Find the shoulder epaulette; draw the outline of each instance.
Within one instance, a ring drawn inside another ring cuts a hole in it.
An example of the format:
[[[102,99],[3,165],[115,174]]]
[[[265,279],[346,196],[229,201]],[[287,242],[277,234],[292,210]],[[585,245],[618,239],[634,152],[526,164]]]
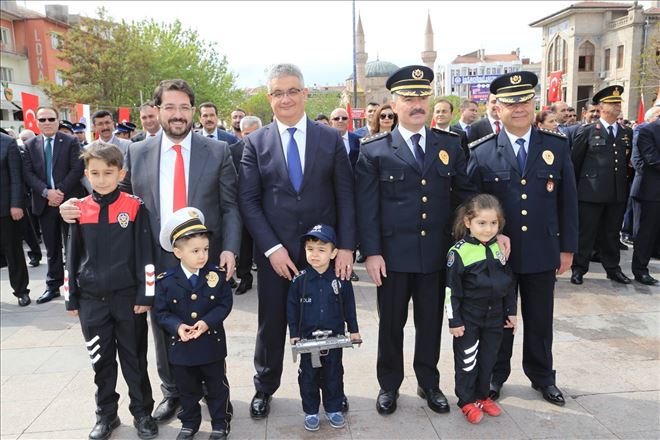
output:
[[[431,130],[435,133],[447,135],[454,136],[458,137],[460,135],[450,130],[449,131],[443,130],[438,128],[432,127]]]
[[[170,269],[157,275],[156,280],[161,280],[170,276],[175,273],[175,268],[171,268],[173,269]]]
[[[127,193],[127,196],[130,198],[137,200],[140,204],[144,204],[143,200],[140,197],[130,194]]]
[[[565,134],[559,131],[553,131],[542,128],[538,128],[538,131],[542,133],[551,135],[564,139],[568,138],[567,137]]]
[[[489,140],[497,135],[496,133],[491,133],[487,135],[468,144],[468,148],[472,149],[480,145]]]
[[[461,239],[453,245],[453,248],[457,250],[461,248],[466,242],[465,239]]]
[[[382,139],[391,135],[391,133],[389,132],[385,132],[383,133],[378,133],[368,136],[361,138],[360,142],[363,145],[379,139]]]
[[[306,269],[302,269],[298,274],[299,275],[294,276],[294,279],[293,277],[292,282],[296,282],[295,281],[306,273]]]

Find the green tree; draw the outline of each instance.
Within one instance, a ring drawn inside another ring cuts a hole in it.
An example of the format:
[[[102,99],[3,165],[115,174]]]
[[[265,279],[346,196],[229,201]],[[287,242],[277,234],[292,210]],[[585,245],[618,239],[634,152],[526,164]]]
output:
[[[271,121],[273,114],[268,98],[266,89],[264,86],[256,93],[245,98],[238,106],[247,112],[247,114],[256,116],[261,119],[263,124],[267,124]]]
[[[340,93],[332,92],[333,93],[321,92],[316,92],[311,89],[305,104],[305,108],[307,115],[310,119],[314,119],[319,113],[322,113],[329,117],[331,112],[336,108],[341,106],[341,97]]]

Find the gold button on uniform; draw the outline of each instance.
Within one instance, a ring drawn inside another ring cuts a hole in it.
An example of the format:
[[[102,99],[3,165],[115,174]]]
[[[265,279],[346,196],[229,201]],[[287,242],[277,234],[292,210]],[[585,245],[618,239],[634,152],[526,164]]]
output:
[[[193,319],[197,317],[198,316],[197,312],[193,312],[192,311],[191,316]]]
[[[522,194],[521,197],[524,201],[525,200],[527,199],[527,194]]]
[[[422,202],[425,203],[429,200],[428,199],[427,196],[423,196],[422,198]]]
[[[525,216],[527,215],[527,210],[522,210],[521,213],[524,217]]]
[[[497,178],[496,176],[495,181],[498,182],[499,180],[498,176]]]
[[[389,180],[393,180],[394,178],[394,176],[390,175],[389,178]]]
[[[197,294],[194,294],[194,292],[191,296],[191,300],[196,300],[197,298]]]
[[[427,219],[427,214],[426,213],[422,213],[422,219]]]
[[[426,232],[427,231],[423,230],[420,232],[421,236],[426,236]]]
[[[522,185],[526,185],[527,182],[526,179],[522,179],[521,182]]]
[[[522,226],[521,230],[524,232],[526,232],[528,230],[527,226]]]
[[[174,299],[171,301],[175,304],[178,302],[176,301],[178,300]]]
[[[550,179],[553,179],[553,175],[551,173],[549,176]]]
[[[212,294],[210,297],[211,300],[214,300],[215,298],[214,294],[213,296]]]
[[[425,186],[427,183],[426,179],[422,179],[421,181],[421,185]]]

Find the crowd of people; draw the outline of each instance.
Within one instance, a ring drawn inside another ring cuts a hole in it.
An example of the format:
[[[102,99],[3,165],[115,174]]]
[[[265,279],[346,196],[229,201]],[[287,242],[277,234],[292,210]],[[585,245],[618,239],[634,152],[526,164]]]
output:
[[[130,123],[117,124],[109,111],[97,110],[89,120],[98,138],[87,144],[83,125],[60,120],[57,108],[43,105],[35,113],[40,133],[20,132],[21,146],[9,135],[1,134],[2,250],[8,266],[10,283],[20,307],[30,304],[28,271],[22,241],[28,242],[30,266],[40,265],[39,234],[47,251],[46,289],[36,303],[47,303],[64,293],[66,309],[79,319],[95,376],[97,421],[88,438],[105,440],[119,424],[116,353],[129,389],[130,409],[139,438],[156,438],[159,424],[177,415],[183,424],[177,439],[192,439],[202,423],[199,402],[205,396],[212,419],[211,440],[228,436],[233,413],[226,374],[228,335],[222,324],[232,309],[232,295],[250,291],[256,266],[258,304],[254,388],[249,414],[255,419],[266,418],[281,382],[286,341],[296,344],[324,335],[343,335],[347,330],[353,343],[361,342],[352,286],[355,261],[362,262],[376,287],[379,318],[376,410],[383,415],[394,414],[404,376],[403,340],[410,299],[413,303],[415,328],[414,369],[418,394],[435,413],[450,412],[449,402],[440,388],[439,363],[443,316],[446,312],[454,347],[455,389],[460,409],[471,424],[502,413],[497,403],[510,373],[519,297],[523,321],[522,367],[531,384],[547,402],[563,407],[565,399],[557,384],[552,358],[554,284],[557,275],[571,269],[571,283],[582,284],[591,260],[601,260],[609,278],[620,284],[632,283],[620,267],[621,230],[634,246],[632,272],[637,283],[657,285],[648,268],[650,258],[658,255],[660,228],[660,106],[648,110],[647,121],[633,130],[619,123],[623,88],[617,84],[596,92],[581,123],[566,102],[555,103],[547,110],[535,112],[535,74],[523,71],[504,74],[491,83],[485,118],[478,119],[478,103],[468,100],[459,105],[460,119],[451,126],[454,104],[443,98],[431,105],[433,71],[425,66],[404,66],[386,80],[392,102],[366,105],[367,125],[354,132],[348,130],[349,113],[342,107],[310,120],[305,113],[306,90],[302,73],[294,64],[278,64],[269,71],[267,88],[274,119],[269,125],[237,108],[230,114],[231,128],[220,129],[218,109],[211,101],[196,105],[194,90],[183,80],[162,80],[150,101],[140,107],[141,133]],[[321,401],[331,427],[342,428],[350,405],[344,387],[341,348],[321,356],[321,366],[314,365],[310,353],[302,354],[298,376],[306,430],[319,430]],[[150,317],[163,400],[155,407],[147,372],[147,311]]]

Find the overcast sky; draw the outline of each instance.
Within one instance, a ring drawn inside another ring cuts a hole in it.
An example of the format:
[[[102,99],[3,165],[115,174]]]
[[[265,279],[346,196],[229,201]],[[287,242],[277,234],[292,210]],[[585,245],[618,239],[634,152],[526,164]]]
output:
[[[70,12],[93,17],[97,8],[103,4],[114,19],[137,20],[151,18],[161,22],[170,22],[178,18],[185,26],[197,29],[205,40],[217,43],[216,49],[227,57],[230,69],[238,75],[237,82],[238,87],[252,87],[264,84],[267,67],[278,62],[292,62],[300,66],[304,73],[306,85],[341,85],[352,72],[352,1],[323,2],[311,1],[290,2],[176,1],[110,1],[106,2],[84,1],[18,1],[22,5],[43,13],[45,4],[68,4]],[[520,48],[521,56],[531,58],[532,62],[541,60],[541,28],[529,28],[529,23],[545,17],[574,3],[569,1],[470,1],[454,2],[356,1],[355,8],[362,18],[369,61],[378,59],[389,61],[399,66],[421,63],[427,13],[430,13],[435,36],[434,43],[438,55],[436,65],[449,63],[456,56],[483,48],[488,53],[508,53]],[[650,6],[650,1],[641,1],[645,8]]]

